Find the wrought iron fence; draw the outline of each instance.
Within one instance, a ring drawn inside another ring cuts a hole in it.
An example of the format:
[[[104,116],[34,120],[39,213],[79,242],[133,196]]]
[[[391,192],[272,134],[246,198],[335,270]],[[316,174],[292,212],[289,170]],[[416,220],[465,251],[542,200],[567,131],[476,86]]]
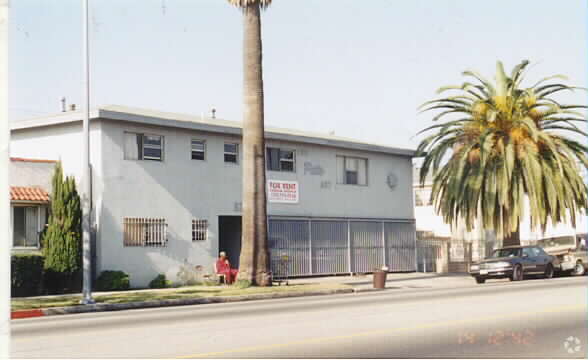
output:
[[[416,271],[416,260],[415,227],[413,223],[404,223],[385,220],[316,219],[270,218],[268,224],[269,244],[272,268],[275,276],[296,276],[330,274],[371,272],[385,265],[392,271]],[[285,255],[289,259],[286,266],[280,261]]]

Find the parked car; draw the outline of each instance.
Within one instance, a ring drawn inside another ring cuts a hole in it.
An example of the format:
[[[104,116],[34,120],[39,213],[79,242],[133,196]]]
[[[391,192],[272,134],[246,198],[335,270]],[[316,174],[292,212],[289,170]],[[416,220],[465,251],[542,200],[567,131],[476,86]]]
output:
[[[536,245],[540,246],[549,254],[557,257],[561,265],[560,269],[555,269],[562,273],[575,276],[585,275],[586,271],[586,266],[588,266],[588,254],[586,244],[586,234],[583,234],[575,236],[562,236],[549,238],[538,240]]]
[[[477,263],[470,265],[470,275],[473,276],[478,284],[483,284],[487,279],[508,278],[512,281],[519,281],[524,279],[525,275],[541,275],[545,278],[549,278],[553,277],[555,269],[559,267],[558,259],[554,256],[547,254],[540,246],[510,246],[494,250],[492,255]]]

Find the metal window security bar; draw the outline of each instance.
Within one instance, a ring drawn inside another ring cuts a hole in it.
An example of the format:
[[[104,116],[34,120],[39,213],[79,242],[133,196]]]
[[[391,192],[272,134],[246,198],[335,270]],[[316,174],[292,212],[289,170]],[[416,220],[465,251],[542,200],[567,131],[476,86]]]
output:
[[[130,246],[159,247],[166,246],[167,242],[167,226],[165,219],[143,218],[124,218],[123,225],[123,232],[124,236],[123,243],[125,247]]]
[[[284,276],[283,272],[287,271],[287,276],[299,276],[373,272],[385,265],[392,271],[416,271],[416,239],[414,222],[389,220],[301,218],[290,218],[270,217],[268,224],[268,236],[272,270],[275,276]],[[288,261],[285,266],[282,261],[286,256]]]

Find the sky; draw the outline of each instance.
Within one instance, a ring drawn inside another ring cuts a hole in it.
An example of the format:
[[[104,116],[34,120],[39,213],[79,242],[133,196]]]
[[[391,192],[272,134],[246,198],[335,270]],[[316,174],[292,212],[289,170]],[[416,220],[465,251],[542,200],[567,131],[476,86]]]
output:
[[[417,114],[417,106],[435,97],[438,87],[463,83],[462,71],[469,69],[477,70],[489,78],[493,76],[497,60],[503,60],[507,72],[525,58],[533,64],[526,84],[545,76],[562,73],[569,77],[571,85],[588,86],[587,60],[588,8],[586,0],[501,0],[487,1],[451,0],[274,0],[272,6],[263,14],[262,27],[266,125],[326,133],[397,147],[416,148],[422,136],[416,136],[418,131],[431,124],[432,113]],[[91,107],[114,104],[198,115],[207,114],[215,107],[219,118],[242,121],[242,14],[224,0],[90,0]],[[60,97],[79,105],[82,97],[82,0],[12,0],[11,5],[9,42],[9,116],[14,121],[60,112]],[[562,101],[586,105],[587,95],[581,92],[563,96]]]

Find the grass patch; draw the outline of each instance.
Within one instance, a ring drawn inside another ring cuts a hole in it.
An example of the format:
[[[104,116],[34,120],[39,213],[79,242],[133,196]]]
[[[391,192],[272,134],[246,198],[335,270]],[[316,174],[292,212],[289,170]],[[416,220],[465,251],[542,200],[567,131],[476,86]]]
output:
[[[295,292],[350,288],[350,285],[338,284],[304,284],[300,285],[277,286],[267,287],[258,287],[224,286],[192,286],[154,291],[124,291],[102,295],[99,293],[94,293],[94,300],[98,303],[105,303],[112,304],[145,301],[156,300],[188,299],[193,298],[204,298],[214,296],[230,296]],[[80,305],[81,296],[75,295],[62,295],[64,296],[36,298],[12,298],[11,307],[13,311],[19,310],[71,306]]]

